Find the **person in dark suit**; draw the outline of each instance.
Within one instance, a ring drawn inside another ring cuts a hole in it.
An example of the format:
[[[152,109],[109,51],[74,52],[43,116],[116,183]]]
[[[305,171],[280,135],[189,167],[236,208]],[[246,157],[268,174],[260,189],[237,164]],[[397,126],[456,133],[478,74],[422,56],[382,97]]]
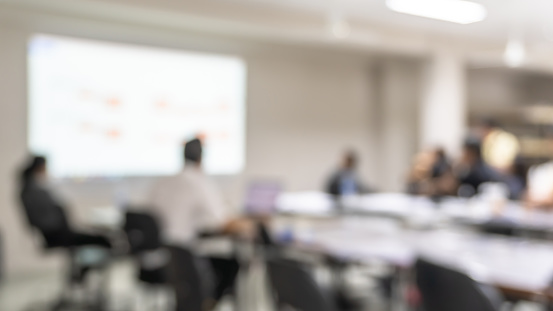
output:
[[[38,230],[43,236],[46,243],[49,247],[69,247],[89,245],[96,245],[108,248],[112,248],[108,239],[102,236],[83,233],[74,230],[68,222],[64,206],[53,195],[46,187],[47,165],[46,158],[39,156],[33,156],[20,173],[20,197],[29,225],[33,228]]]
[[[349,151],[345,153],[342,165],[340,169],[332,175],[327,184],[326,188],[326,192],[333,195],[338,196],[358,194],[369,192],[368,188],[360,181],[357,175],[356,170],[358,162],[356,154],[352,151]]]
[[[460,196],[469,197],[478,193],[480,185],[489,182],[503,182],[502,176],[493,168],[483,161],[480,142],[469,139],[464,144],[461,160],[455,168],[455,175],[459,184],[458,193]]]

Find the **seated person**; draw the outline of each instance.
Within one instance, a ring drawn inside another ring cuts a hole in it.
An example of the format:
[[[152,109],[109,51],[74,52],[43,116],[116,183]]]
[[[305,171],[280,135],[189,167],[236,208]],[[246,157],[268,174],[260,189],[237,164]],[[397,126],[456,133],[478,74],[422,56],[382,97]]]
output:
[[[24,208],[29,224],[43,235],[48,247],[69,247],[89,245],[95,245],[110,248],[110,242],[106,238],[101,236],[82,233],[74,230],[68,222],[65,209],[61,203],[53,196],[46,186],[47,180],[47,162],[45,158],[40,156],[34,156],[21,172],[21,183],[20,198]]]
[[[451,168],[450,162],[443,148],[437,148],[433,153],[433,161],[431,169],[431,177],[433,178],[437,178],[442,176],[446,174]]]
[[[549,162],[532,167],[528,173],[528,187],[525,200],[528,207],[553,208],[553,161],[549,161]]]
[[[361,182],[358,177],[356,172],[357,164],[357,156],[353,151],[349,151],[344,156],[342,165],[340,169],[332,175],[327,184],[326,191],[328,193],[337,196],[359,194],[368,192],[368,190]]]
[[[512,134],[506,131],[500,127],[499,123],[492,119],[485,119],[480,122],[479,128],[482,150],[482,157],[487,164],[496,170],[503,173],[508,173],[513,166],[520,151],[520,144],[517,138]]]
[[[509,191],[509,198],[512,200],[521,200],[524,195],[526,187],[526,179],[528,171],[525,165],[521,161],[519,157],[517,158],[511,167],[504,171],[502,178],[504,182],[507,186]]]
[[[219,191],[209,178],[202,172],[202,143],[198,138],[186,143],[184,149],[184,167],[181,172],[158,183],[153,190],[150,203],[159,217],[164,240],[167,244],[192,249],[196,241],[203,233],[218,234],[247,234],[254,230],[253,224],[247,220],[231,217],[228,212],[229,208],[224,202]],[[239,266],[235,258],[229,258],[228,253],[210,257],[211,264],[216,276],[215,301],[221,299],[225,293],[233,287]],[[177,302],[180,294],[177,291]]]
[[[419,195],[438,196],[450,195],[455,192],[456,184],[451,171],[451,165],[443,149],[439,148],[434,150],[419,153],[415,158],[414,163],[408,178],[408,193]]]
[[[553,160],[552,160],[545,163],[531,167],[527,176],[527,192],[525,196],[525,200],[528,207],[549,208],[553,208]],[[549,129],[548,138],[548,147],[553,156],[553,128]]]
[[[458,184],[458,188],[457,192],[459,196],[466,197],[470,197],[478,193],[480,185],[487,182],[502,182],[500,174],[484,162],[481,152],[481,146],[479,142],[471,140],[467,140],[464,145],[462,155],[460,161],[454,168],[454,175]]]

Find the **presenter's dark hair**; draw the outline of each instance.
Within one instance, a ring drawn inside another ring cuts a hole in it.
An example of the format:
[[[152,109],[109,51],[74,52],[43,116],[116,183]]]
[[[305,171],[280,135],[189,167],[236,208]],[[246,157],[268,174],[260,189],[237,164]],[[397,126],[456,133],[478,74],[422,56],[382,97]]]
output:
[[[189,161],[192,162],[197,163],[201,162],[202,156],[202,144],[200,140],[196,138],[187,142],[184,147],[184,157],[185,161]]]

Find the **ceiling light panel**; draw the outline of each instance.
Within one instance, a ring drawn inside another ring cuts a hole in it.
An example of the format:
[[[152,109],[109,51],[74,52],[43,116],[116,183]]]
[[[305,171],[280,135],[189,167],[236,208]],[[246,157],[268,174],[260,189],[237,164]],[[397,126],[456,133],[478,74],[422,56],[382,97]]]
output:
[[[487,9],[481,4],[473,2],[461,0],[387,0],[386,4],[389,9],[401,13],[429,18],[461,24],[469,24],[478,22],[484,20],[487,15]]]

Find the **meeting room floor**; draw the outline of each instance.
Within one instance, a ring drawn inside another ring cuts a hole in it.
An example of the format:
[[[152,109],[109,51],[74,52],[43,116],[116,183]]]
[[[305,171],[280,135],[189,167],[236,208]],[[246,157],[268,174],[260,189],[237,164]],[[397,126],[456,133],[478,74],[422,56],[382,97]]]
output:
[[[0,282],[0,311],[46,311],[54,300],[58,297],[62,286],[61,272],[56,269],[48,271],[17,276],[10,276]],[[108,299],[109,311],[134,311],[157,310],[171,310],[171,296],[168,290],[161,288],[154,289],[142,287],[134,278],[134,265],[129,261],[121,261],[112,265],[108,272],[110,298]],[[256,293],[252,295],[242,295],[242,305],[246,306],[245,310],[271,311],[269,302],[262,297],[268,297],[265,292],[252,284],[252,279],[249,275],[240,279],[245,292]],[[227,297],[218,305],[214,311],[235,311],[231,298]],[[90,282],[95,283],[99,281],[100,276],[92,274]],[[72,309],[67,310],[81,310],[77,308]],[[81,298],[84,293],[80,293]]]
[[[61,288],[61,273],[56,270],[17,277],[9,277],[0,282],[0,311],[37,311],[48,310],[49,303],[58,295]],[[170,296],[167,291],[154,292],[150,289],[142,288],[134,279],[133,265],[128,261],[120,261],[112,266],[109,272],[109,292],[111,293],[109,301],[109,311],[116,311],[171,310],[170,303]],[[271,305],[271,301],[267,286],[259,286],[259,284],[266,284],[265,276],[262,265],[251,269],[240,278],[239,303],[241,311],[276,311]],[[370,299],[365,310],[376,311],[388,311],[387,305],[375,295],[369,295]],[[214,311],[236,311],[234,305],[228,297],[218,305]],[[517,311],[536,311],[541,310],[539,306],[531,303],[520,303],[512,310]],[[80,309],[67,309],[78,311]]]

